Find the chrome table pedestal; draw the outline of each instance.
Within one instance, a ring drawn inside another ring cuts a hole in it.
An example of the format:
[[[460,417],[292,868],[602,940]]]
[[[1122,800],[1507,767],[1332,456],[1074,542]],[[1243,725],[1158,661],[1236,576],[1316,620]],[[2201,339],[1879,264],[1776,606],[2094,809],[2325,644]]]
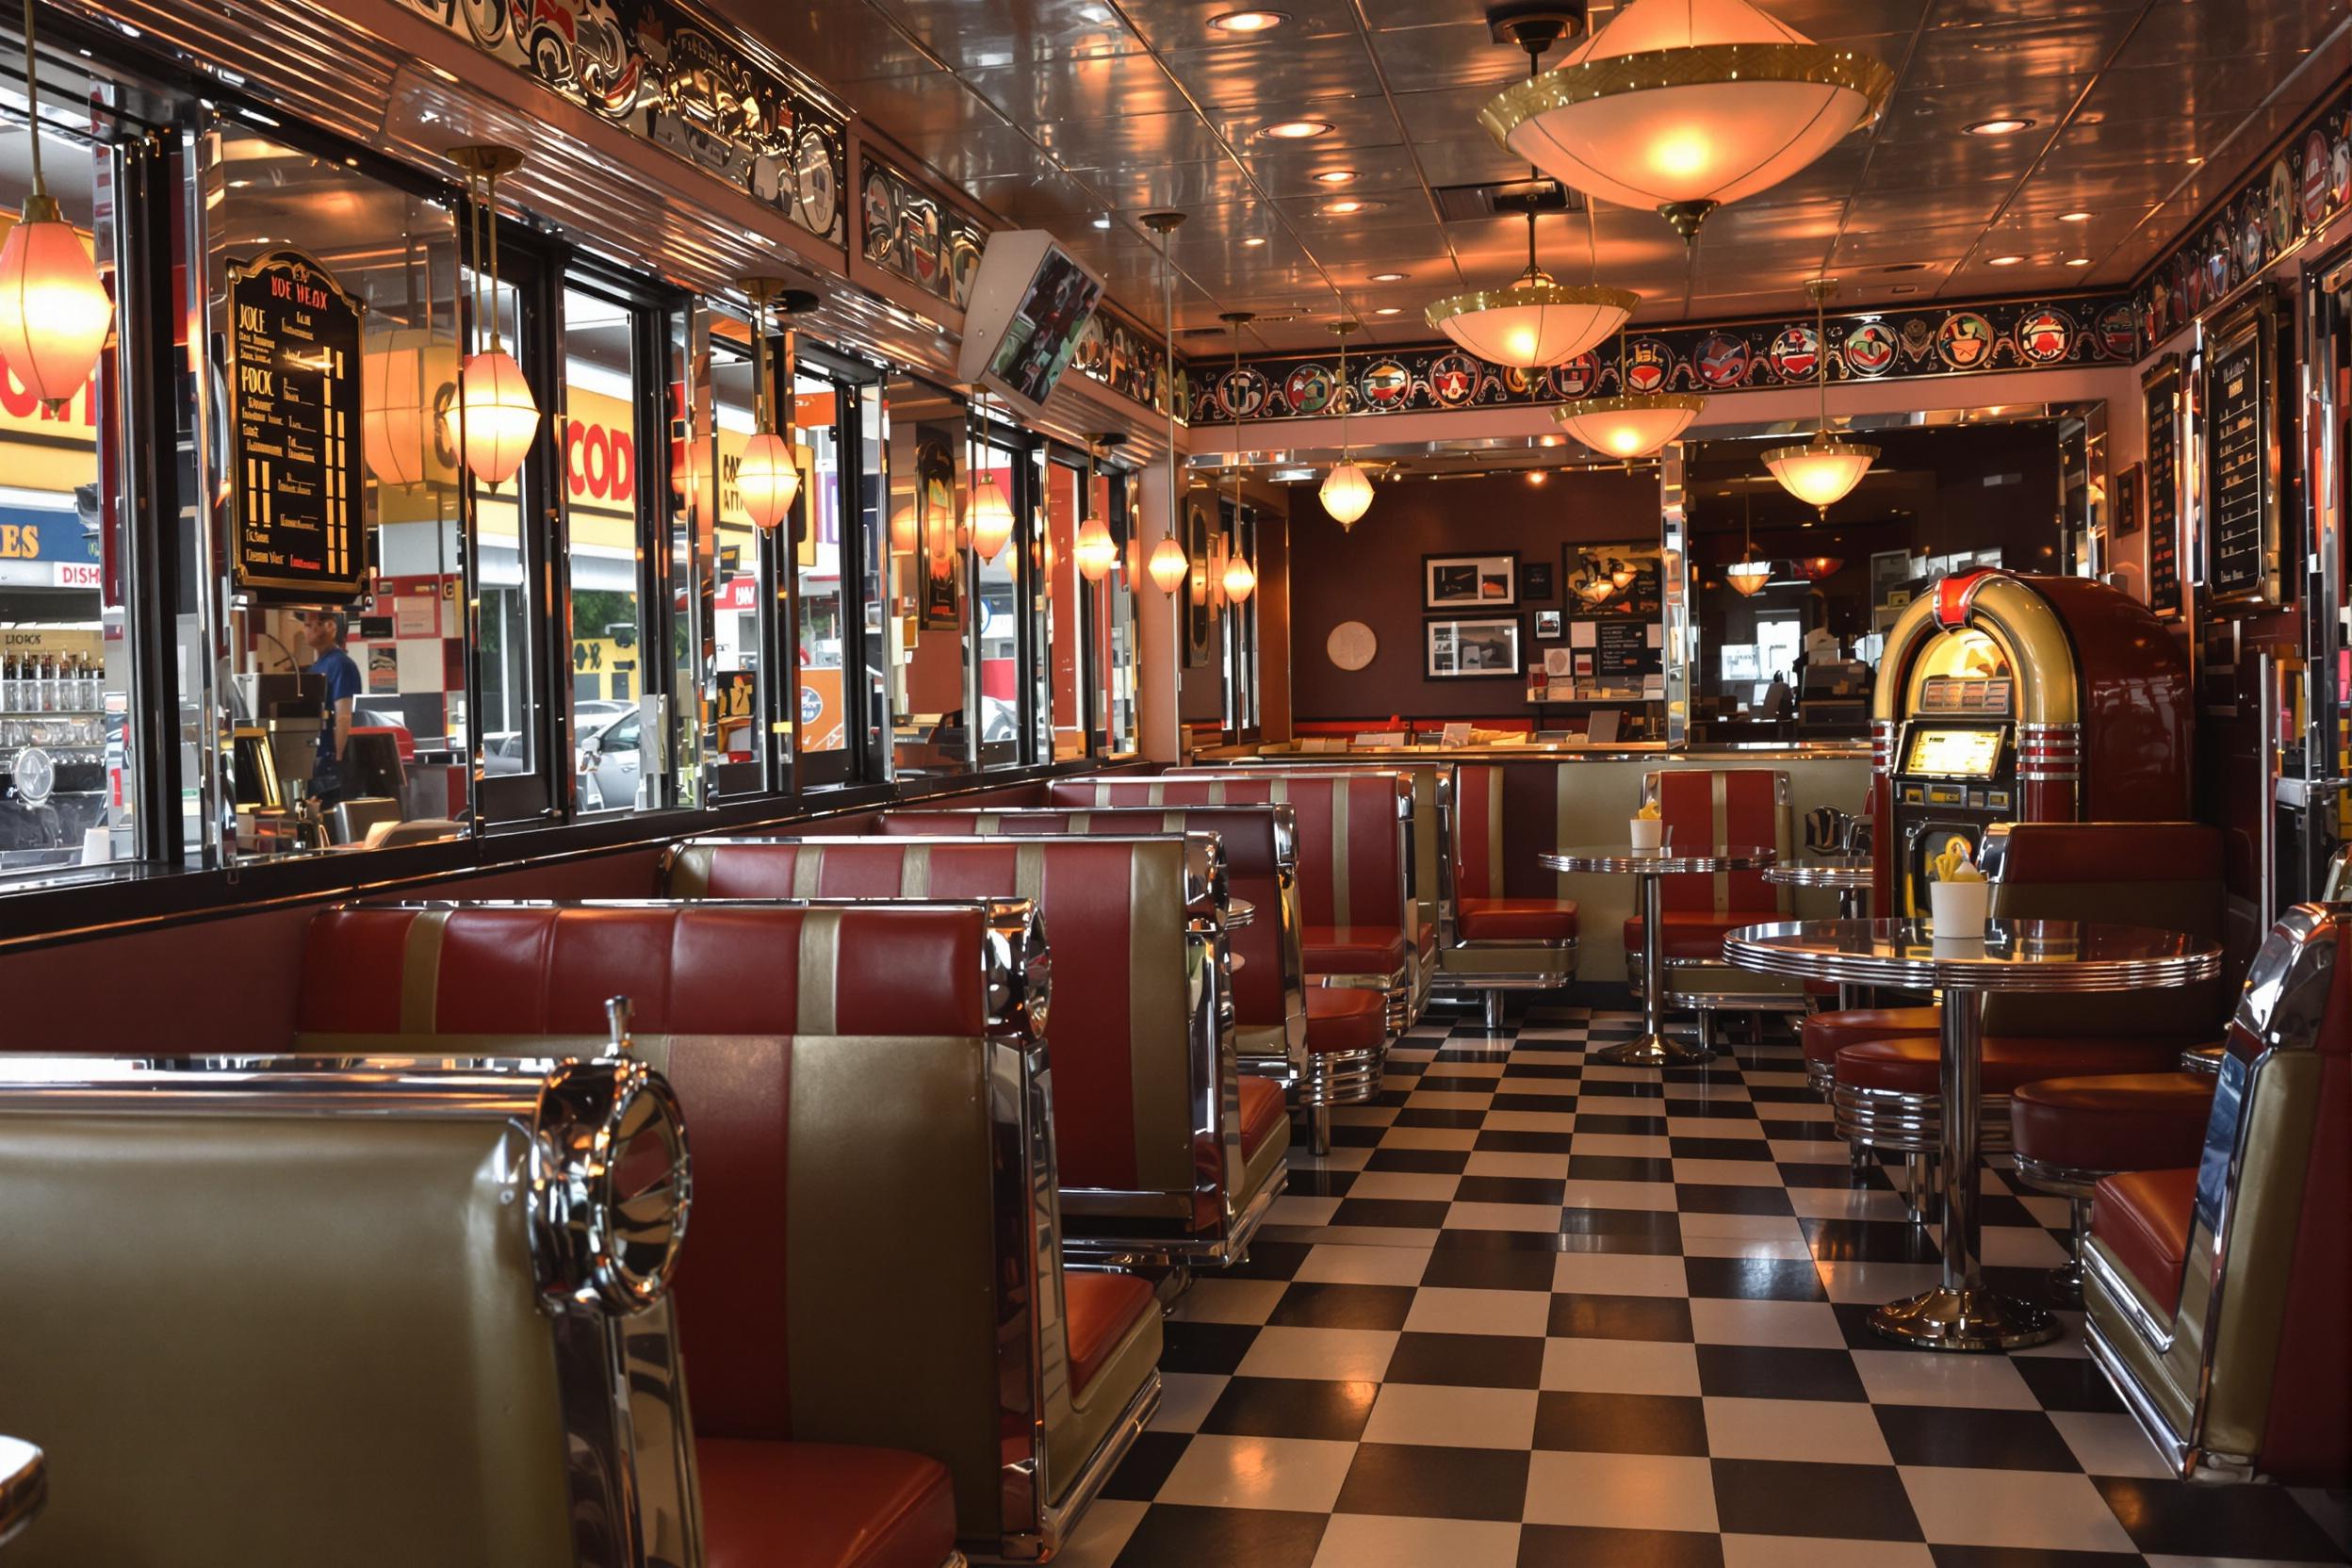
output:
[[[2141,927],[2060,921],[1993,922],[1983,936],[1937,939],[1926,921],[1834,921],[1749,926],[1725,937],[1725,956],[1741,967],[1810,980],[1942,991],[1939,1091],[1942,1217],[1940,1281],[1927,1292],[1872,1309],[1870,1322],[1880,1335],[1916,1348],[1972,1351],[2023,1348],[2056,1338],[2062,1327],[2044,1307],[1984,1286],[1981,1263],[1980,1137],[1984,998],[1988,991],[2083,993],[2179,986],[2212,977],[2218,971],[2219,948],[2183,934]]]
[[[1664,1014],[1662,876],[1758,870],[1774,864],[1777,853],[1771,848],[1733,847],[1692,852],[1670,847],[1648,851],[1625,845],[1579,846],[1539,856],[1540,863],[1558,873],[1633,875],[1641,880],[1643,916],[1642,1035],[1588,1054],[1589,1060],[1610,1065],[1658,1067],[1698,1064],[1710,1060],[1711,1054],[1703,1041],[1694,1045],[1669,1038],[1663,1031]]]

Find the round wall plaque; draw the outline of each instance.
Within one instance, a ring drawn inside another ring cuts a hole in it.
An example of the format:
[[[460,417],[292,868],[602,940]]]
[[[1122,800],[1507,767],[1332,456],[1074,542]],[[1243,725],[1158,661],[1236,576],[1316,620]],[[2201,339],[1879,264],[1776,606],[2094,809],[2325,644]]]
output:
[[[1378,650],[1377,637],[1369,627],[1363,622],[1350,620],[1333,629],[1327,639],[1327,656],[1335,666],[1346,671],[1360,671],[1371,662]]]

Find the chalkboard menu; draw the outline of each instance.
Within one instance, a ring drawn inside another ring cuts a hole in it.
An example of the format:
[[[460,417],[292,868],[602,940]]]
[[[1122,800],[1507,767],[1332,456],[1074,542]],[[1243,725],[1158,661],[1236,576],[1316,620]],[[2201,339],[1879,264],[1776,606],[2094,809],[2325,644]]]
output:
[[[362,317],[366,308],[313,258],[288,248],[228,268],[230,323],[230,470],[237,523],[233,578],[238,589],[279,600],[317,603],[351,600],[362,591],[366,571],[361,513]]]
[[[2275,602],[2278,543],[2276,490],[2270,458],[2276,411],[2271,362],[2271,316],[2260,304],[2218,329],[2206,359],[2206,500],[2202,555],[2207,593],[2214,605]]]
[[[2182,380],[2179,355],[2167,355],[2143,378],[2146,428],[2146,531],[2148,603],[2160,617],[2176,618],[2182,612],[2180,551],[2180,434]]]
[[[1618,619],[1594,620],[1593,678],[1604,683],[1637,682],[1643,674],[1662,672],[1662,650],[1649,644],[1650,623]]]

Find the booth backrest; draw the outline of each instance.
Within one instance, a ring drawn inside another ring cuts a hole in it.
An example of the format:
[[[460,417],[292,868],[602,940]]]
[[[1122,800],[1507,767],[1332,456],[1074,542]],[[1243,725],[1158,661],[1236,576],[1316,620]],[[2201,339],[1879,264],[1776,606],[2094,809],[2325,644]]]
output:
[[[1023,1141],[1004,1135],[996,1045],[1027,1026],[999,1016],[1008,984],[1043,988],[1042,959],[1028,952],[1016,983],[991,931],[1027,912],[982,905],[650,904],[343,906],[321,913],[311,925],[301,1018],[306,1048],[332,1049],[339,1038],[438,1036],[449,1042],[542,1036],[593,1045],[606,1037],[605,997],[629,996],[636,1054],[665,1073],[683,1109],[694,1159],[694,1210],[675,1288],[697,1432],[710,1437],[882,1445],[933,1455],[954,1473],[962,1535],[995,1536],[1005,1506],[998,1432],[1031,1357],[1062,1353],[1029,1319],[1058,1322],[1058,1260],[1035,1253],[1032,1184],[1046,1173],[1006,1167]]]
[[[1014,837],[1214,833],[1221,843],[1228,893],[1254,905],[1256,919],[1228,932],[1229,949],[1243,961],[1231,978],[1237,1022],[1244,1025],[1286,1025],[1295,1015],[1299,1032],[1305,1028],[1294,809],[1286,805],[1095,808],[1091,809],[1021,808],[965,810],[893,810],[885,814],[879,831],[890,837]]]
[[[1786,858],[1792,853],[1794,834],[1788,776],[1784,771],[1764,769],[1656,770],[1643,776],[1641,803],[1657,803],[1672,846],[1699,848],[1764,847]],[[1785,890],[1765,881],[1761,871],[1677,874],[1660,878],[1661,906],[1668,911],[1785,911],[1788,906]]]
[[[1188,970],[1188,923],[1209,899],[1204,878],[1216,847],[1205,840],[1162,836],[1007,841],[898,838],[692,841],[672,851],[663,875],[670,897],[714,900],[784,897],[947,899],[1020,898],[1037,903],[1055,962],[1055,1016],[1071,1021],[1051,1037],[1062,1186],[1120,1191],[1190,1192],[1196,1168],[1194,1085],[1194,977]],[[911,987],[924,983],[900,968],[897,976]]]
[[[1411,886],[1420,921],[1433,929],[1443,924],[1444,907],[1449,901],[1451,870],[1448,820],[1455,768],[1453,762],[1357,762],[1319,756],[1281,753],[1233,760],[1231,771],[1243,774],[1258,771],[1284,774],[1393,774],[1406,778],[1413,792]]]
[[[2217,942],[2222,939],[2225,903],[2223,833],[2195,823],[2049,823],[1994,825],[1980,850],[1991,884],[1991,908],[1995,917],[2116,923],[2180,931]],[[1995,1034],[2192,1036],[2206,1042],[2220,1037],[2235,996],[2236,985],[2225,976],[2187,987],[2086,996],[1994,994],[1986,1002],[1986,1028]]]

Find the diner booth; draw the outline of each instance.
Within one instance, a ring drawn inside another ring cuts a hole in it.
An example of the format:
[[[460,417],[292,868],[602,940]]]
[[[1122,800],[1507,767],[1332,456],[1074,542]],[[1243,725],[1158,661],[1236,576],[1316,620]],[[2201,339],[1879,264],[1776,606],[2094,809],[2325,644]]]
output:
[[[0,27],[0,1564],[964,1568],[969,1564],[2352,1562],[2352,21],[2295,0],[2165,8],[1730,0],[1257,8],[543,0],[38,0]]]

